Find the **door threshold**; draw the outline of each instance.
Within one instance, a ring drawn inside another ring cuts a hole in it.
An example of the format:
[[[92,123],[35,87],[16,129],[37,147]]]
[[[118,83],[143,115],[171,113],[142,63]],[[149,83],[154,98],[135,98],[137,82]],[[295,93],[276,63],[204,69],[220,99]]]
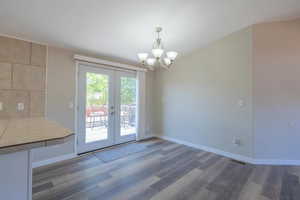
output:
[[[102,151],[115,148],[119,146],[121,146],[132,143],[136,143],[137,142],[136,140],[132,140],[132,141],[125,142],[117,144],[116,144],[109,146],[97,149],[82,153],[76,154],[79,156],[87,155],[93,153]]]

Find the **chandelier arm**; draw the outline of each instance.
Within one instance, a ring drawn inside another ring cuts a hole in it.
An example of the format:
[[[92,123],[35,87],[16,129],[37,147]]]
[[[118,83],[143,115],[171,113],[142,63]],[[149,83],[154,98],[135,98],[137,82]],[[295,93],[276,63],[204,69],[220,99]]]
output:
[[[154,71],[154,67],[149,65],[148,64],[148,68],[152,71]]]
[[[168,70],[170,70],[171,63],[169,66],[165,65],[161,59],[159,61],[160,66],[162,66],[164,68]]]

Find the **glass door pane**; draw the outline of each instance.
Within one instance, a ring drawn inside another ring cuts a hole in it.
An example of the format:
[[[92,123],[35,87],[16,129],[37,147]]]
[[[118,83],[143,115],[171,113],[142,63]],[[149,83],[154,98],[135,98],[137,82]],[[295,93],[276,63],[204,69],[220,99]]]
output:
[[[99,74],[87,72],[86,75],[86,116],[85,114],[86,120],[86,134],[85,141],[86,143],[93,142],[101,140],[106,140],[108,137],[108,109],[109,89],[108,82],[109,84],[109,79],[108,75],[103,74]]]
[[[130,77],[120,77],[120,134],[121,136],[125,136],[129,135],[136,134],[136,107],[137,109],[136,102],[136,78]]]
[[[137,108],[137,94],[136,90],[137,88],[136,84],[137,82],[136,77],[136,73],[132,72],[125,72],[117,71],[115,75],[116,84],[115,95],[115,108],[116,113],[115,118],[115,143],[122,143],[135,140],[136,138],[136,124],[137,118],[136,114]]]
[[[80,65],[79,67],[78,86],[78,107],[77,118],[78,122],[77,127],[77,149],[78,153],[82,153],[109,146],[114,145],[115,120],[114,110],[115,80],[115,74],[113,70],[98,68],[87,65]]]

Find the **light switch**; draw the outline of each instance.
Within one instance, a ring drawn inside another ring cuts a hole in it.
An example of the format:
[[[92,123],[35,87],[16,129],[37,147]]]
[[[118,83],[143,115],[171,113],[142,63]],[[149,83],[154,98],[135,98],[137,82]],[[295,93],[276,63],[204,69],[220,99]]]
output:
[[[69,109],[73,109],[74,105],[72,101],[70,101],[69,104]]]
[[[237,103],[239,107],[244,107],[245,105],[245,104],[244,100],[241,99],[237,101],[239,102]]]
[[[23,111],[24,109],[24,103],[21,102],[17,104],[17,110],[19,111]]]
[[[4,110],[3,109],[3,104],[4,103],[0,102],[0,111]]]

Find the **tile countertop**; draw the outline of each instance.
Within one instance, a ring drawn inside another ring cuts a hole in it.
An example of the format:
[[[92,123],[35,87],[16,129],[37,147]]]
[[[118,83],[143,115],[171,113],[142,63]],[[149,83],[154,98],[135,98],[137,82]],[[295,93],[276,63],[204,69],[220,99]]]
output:
[[[0,120],[0,150],[8,148],[18,148],[18,146],[23,146],[25,147],[19,150],[30,148],[30,144],[32,148],[44,146],[48,146],[47,141],[50,145],[54,141],[63,140],[73,135],[72,131],[63,127],[57,123],[53,121],[42,118],[21,118],[17,119],[6,119]],[[40,144],[36,145],[32,146],[34,144]],[[11,151],[17,151],[15,149]],[[28,145],[26,147],[24,145]]]

